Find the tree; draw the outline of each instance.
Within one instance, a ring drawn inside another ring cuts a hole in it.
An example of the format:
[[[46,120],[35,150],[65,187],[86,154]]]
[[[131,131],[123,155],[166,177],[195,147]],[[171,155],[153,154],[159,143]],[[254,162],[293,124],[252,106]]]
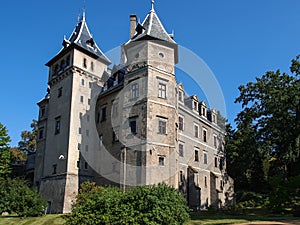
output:
[[[32,130],[30,131],[22,131],[21,136],[22,140],[18,143],[19,149],[24,152],[35,152],[36,150],[36,140],[38,129],[37,121],[36,120],[32,120],[31,126],[30,124]]]
[[[299,135],[299,124],[297,124],[296,115],[299,104],[299,82],[295,76],[292,76],[285,73],[281,74],[279,70],[275,72],[268,72],[260,78],[256,78],[256,83],[249,82],[246,86],[242,85],[239,87],[240,95],[235,101],[242,104],[243,109],[238,115],[236,119],[238,129],[244,126],[252,127],[255,132],[255,141],[258,146],[260,151],[265,153],[274,158],[278,163],[280,171],[276,171],[282,173],[286,179],[290,176],[290,167],[293,162],[299,158],[299,147],[297,147],[297,139]]]
[[[4,126],[0,123],[0,177],[7,177],[10,173],[11,172],[10,165],[11,156],[10,155],[10,149],[9,145],[10,141],[11,141],[9,136],[8,135],[6,127]]]
[[[255,82],[250,82],[239,87],[240,95],[234,102],[242,104],[242,110],[237,116],[235,120],[237,126],[235,130],[228,126],[226,140],[227,164],[229,172],[235,180],[237,187],[243,190],[247,190],[258,184],[263,185],[269,196],[269,206],[274,210],[279,211],[286,207],[291,207],[294,203],[298,201],[295,196],[299,195],[299,188],[294,185],[296,181],[300,179],[299,159],[300,145],[300,81],[298,77],[300,73],[299,55],[292,63],[290,70],[292,74],[282,73],[279,70],[266,72],[261,78],[256,78]],[[258,191],[255,187],[253,190]]]

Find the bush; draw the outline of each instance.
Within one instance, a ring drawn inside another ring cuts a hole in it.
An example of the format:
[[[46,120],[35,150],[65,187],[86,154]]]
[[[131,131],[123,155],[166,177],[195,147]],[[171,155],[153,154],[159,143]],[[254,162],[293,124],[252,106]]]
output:
[[[266,196],[262,194],[253,192],[246,191],[244,192],[237,192],[237,202],[235,206],[237,208],[245,209],[246,208],[260,208],[265,207],[267,199],[267,196]]]
[[[45,211],[46,203],[40,196],[37,191],[32,189],[27,185],[26,181],[18,179],[0,179],[0,192],[1,196],[0,201],[0,213],[6,212],[11,213],[15,213],[19,216],[39,216],[43,215]]]
[[[138,187],[131,189],[124,193],[121,192],[118,188],[108,187],[99,187],[92,183],[84,183],[81,187],[80,193],[78,195],[75,203],[72,208],[72,213],[64,217],[69,225],[82,224],[90,225],[103,224],[131,224],[136,225],[149,224],[154,225],[158,224],[162,225],[167,224],[182,224],[189,220],[188,208],[185,200],[179,192],[173,188],[163,184],[155,186],[150,186]]]

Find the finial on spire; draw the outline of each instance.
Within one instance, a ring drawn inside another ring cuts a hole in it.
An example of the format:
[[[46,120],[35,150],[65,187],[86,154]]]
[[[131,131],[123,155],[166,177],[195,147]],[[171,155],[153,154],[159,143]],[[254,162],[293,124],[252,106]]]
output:
[[[85,19],[86,5],[86,0],[84,0],[83,3],[83,10],[82,8],[83,12],[83,16],[82,14],[83,19]]]
[[[153,0],[151,0],[151,10],[154,11],[154,5],[155,1]]]

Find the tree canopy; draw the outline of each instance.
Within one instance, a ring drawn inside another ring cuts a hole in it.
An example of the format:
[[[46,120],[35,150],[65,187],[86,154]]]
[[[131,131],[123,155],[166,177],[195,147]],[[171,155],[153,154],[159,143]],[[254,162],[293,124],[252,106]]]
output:
[[[235,180],[236,188],[242,190],[250,189],[256,191],[262,190],[268,193],[273,190],[279,190],[278,187],[288,186],[288,182],[293,180],[300,175],[299,166],[300,114],[300,81],[298,76],[300,72],[300,66],[299,57],[293,60],[290,69],[290,74],[280,72],[279,70],[266,72],[263,76],[256,78],[255,82],[250,82],[239,87],[240,95],[234,102],[241,104],[242,109],[235,119],[236,125],[236,130],[229,126],[227,128],[226,146],[228,166],[228,172],[232,175]],[[299,190],[293,189],[297,192]]]
[[[3,124],[0,123],[0,177],[5,177],[9,175],[11,171],[10,166],[11,155],[10,154],[10,149],[9,145],[10,141],[11,141],[6,128]]]

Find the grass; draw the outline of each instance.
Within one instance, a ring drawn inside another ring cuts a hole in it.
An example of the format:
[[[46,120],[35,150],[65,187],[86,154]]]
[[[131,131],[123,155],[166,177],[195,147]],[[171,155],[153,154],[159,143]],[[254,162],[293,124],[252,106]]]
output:
[[[260,209],[261,210],[247,210],[230,212],[214,211],[210,211],[195,213],[191,213],[191,220],[185,225],[220,225],[229,224],[244,223],[253,222],[270,221],[283,222],[295,224],[300,224],[300,218],[294,217],[290,215],[283,215],[271,214],[264,210]],[[64,225],[64,219],[59,215],[47,215],[42,217],[38,217],[22,218],[14,216],[0,216],[0,225]]]
[[[47,216],[38,217],[34,217],[22,218],[14,216],[0,216],[0,225],[63,225],[64,223],[64,219],[62,219],[61,215],[45,215]]]
[[[191,221],[186,225],[214,225],[231,224],[257,222],[267,222],[267,221],[300,224],[300,218],[294,217],[290,215],[284,214],[272,214],[267,211],[263,209],[246,209],[248,210],[232,211],[225,212],[219,211],[210,211],[195,213],[191,213]]]

